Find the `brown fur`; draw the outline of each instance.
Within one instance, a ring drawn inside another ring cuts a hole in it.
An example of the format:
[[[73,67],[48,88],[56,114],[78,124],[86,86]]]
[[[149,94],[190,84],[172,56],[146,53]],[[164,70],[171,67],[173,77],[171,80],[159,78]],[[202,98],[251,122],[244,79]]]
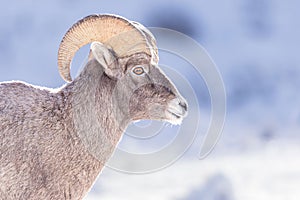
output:
[[[80,140],[74,129],[74,123],[72,120],[74,114],[70,100],[77,95],[70,91],[76,84],[76,81],[55,93],[45,89],[40,89],[20,82],[0,84],[0,123],[0,190],[3,193],[0,199],[7,200],[42,199],[82,199],[89,190],[103,166],[98,160],[94,158],[87,151]]]
[[[126,58],[120,59],[115,67],[120,66],[124,72],[123,78],[119,80],[105,74],[103,68],[92,56],[82,72],[74,81],[56,90],[41,88],[21,82],[10,82],[0,83],[0,200],[17,200],[64,199],[81,200],[90,189],[121,138],[123,132],[129,123],[134,120],[145,119],[154,119],[163,120],[167,119],[164,113],[167,108],[169,101],[180,96],[175,88],[157,67],[151,65],[148,57],[144,55],[135,55],[138,59]],[[149,71],[149,77],[144,77],[153,84],[146,84],[138,90],[132,90],[132,94],[128,96],[133,86],[143,83],[144,79],[131,77],[131,68],[136,65],[148,63]],[[131,102],[129,116],[126,110],[125,101]],[[116,92],[121,99],[114,101],[113,97]]]

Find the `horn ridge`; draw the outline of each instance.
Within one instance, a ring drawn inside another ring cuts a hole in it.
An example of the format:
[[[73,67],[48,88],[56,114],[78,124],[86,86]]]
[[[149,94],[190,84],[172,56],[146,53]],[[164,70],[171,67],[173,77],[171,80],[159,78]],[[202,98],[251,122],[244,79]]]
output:
[[[81,19],[74,24],[72,26],[66,33],[61,41],[58,53],[58,66],[60,74],[65,81],[69,82],[73,81],[70,75],[70,65],[73,58],[76,52],[83,46],[92,42],[97,41],[102,43],[113,49],[117,56],[122,57],[134,54],[140,52],[145,52],[151,56],[151,50],[148,43],[147,44],[147,39],[141,30],[135,26],[128,20],[124,18],[119,16],[106,14],[104,15],[93,14],[95,15],[90,15]]]

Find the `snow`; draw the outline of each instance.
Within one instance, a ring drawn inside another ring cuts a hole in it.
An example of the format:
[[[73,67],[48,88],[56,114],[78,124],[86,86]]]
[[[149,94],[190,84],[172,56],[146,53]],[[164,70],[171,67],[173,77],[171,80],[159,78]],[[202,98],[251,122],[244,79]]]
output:
[[[186,200],[206,199],[207,200],[231,200],[235,199],[252,200],[264,200],[268,199],[279,200],[285,199],[294,200],[299,199],[299,181],[300,177],[299,170],[300,160],[296,159],[300,152],[298,143],[291,143],[286,147],[286,141],[274,141],[255,150],[244,152],[224,153],[219,156],[217,151],[222,151],[222,149],[217,148],[211,156],[203,160],[191,159],[183,159],[166,169],[152,174],[138,175],[131,175],[119,173],[107,168],[97,183],[94,196],[92,194],[87,197],[86,200],[96,199],[96,194],[103,199],[138,199],[142,198],[147,200],[154,199],[163,200],[167,199]]]
[[[178,160],[168,167],[153,173],[134,175],[115,171],[109,168],[105,168],[86,200],[101,199],[157,199],[194,200],[198,199],[213,200],[259,200],[280,199],[295,200],[300,198],[299,188],[300,184],[300,140],[299,133],[300,123],[299,92],[300,78],[299,57],[300,14],[298,10],[300,2],[295,0],[254,0],[196,1],[192,0],[142,1],[133,0],[124,2],[102,1],[64,0],[40,1],[32,0],[22,1],[1,1],[0,16],[0,81],[20,80],[38,85],[56,88],[64,83],[57,71],[56,57],[59,43],[64,33],[76,20],[93,13],[114,13],[142,23],[147,26],[162,26],[171,27],[185,33],[201,43],[209,53],[219,68],[225,84],[227,95],[227,113],[225,126],[221,139],[212,153],[202,161],[197,159],[210,120],[211,108],[209,94],[203,80],[190,71],[188,63],[161,52],[161,63],[181,69],[185,77],[194,88],[199,105],[200,115],[200,125],[196,139],[189,150]],[[146,153],[163,147],[177,135],[172,135],[179,127],[166,126],[162,133],[148,140],[139,140],[125,135],[119,147],[128,151]],[[77,54],[72,66],[73,78],[86,59],[88,47],[86,47]],[[183,90],[179,82],[177,85],[188,99],[193,96]],[[194,105],[189,109],[198,109]]]

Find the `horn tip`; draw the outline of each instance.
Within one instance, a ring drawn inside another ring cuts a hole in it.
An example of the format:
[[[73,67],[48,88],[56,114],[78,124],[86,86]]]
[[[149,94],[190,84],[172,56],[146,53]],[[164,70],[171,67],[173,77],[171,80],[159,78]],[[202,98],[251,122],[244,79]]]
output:
[[[73,81],[72,80],[70,73],[68,74],[61,74],[61,76],[63,79],[64,80],[69,83]]]

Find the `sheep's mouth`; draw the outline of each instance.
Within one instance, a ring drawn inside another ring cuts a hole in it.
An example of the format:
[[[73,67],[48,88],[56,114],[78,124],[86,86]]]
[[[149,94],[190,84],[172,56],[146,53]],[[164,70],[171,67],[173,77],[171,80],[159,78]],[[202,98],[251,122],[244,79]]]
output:
[[[180,125],[181,124],[184,117],[185,116],[176,112],[174,112],[171,110],[167,110],[166,113],[167,121],[171,123],[172,124],[176,125]]]
[[[183,117],[183,116],[175,113],[168,110],[166,111],[168,112],[176,118],[178,119]]]
[[[181,101],[178,99],[174,99],[170,101],[167,107],[166,112],[167,121],[168,121],[173,124],[177,125],[181,124],[181,123],[183,119],[187,114],[187,106],[185,102]]]

